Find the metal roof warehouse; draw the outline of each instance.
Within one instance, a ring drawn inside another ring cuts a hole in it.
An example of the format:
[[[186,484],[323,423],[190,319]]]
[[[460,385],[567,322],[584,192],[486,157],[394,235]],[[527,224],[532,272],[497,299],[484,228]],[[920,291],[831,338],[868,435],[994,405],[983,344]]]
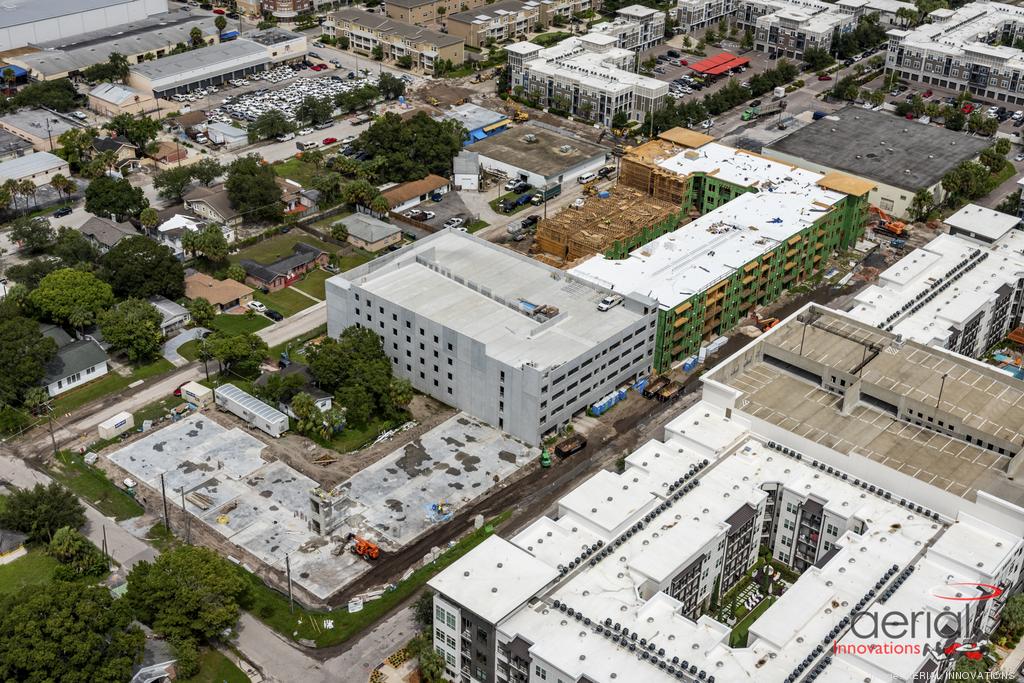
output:
[[[238,39],[227,43],[223,43],[133,66],[130,75],[130,85],[145,92],[151,92],[158,98],[211,84],[217,84],[263,70],[269,61],[269,56],[265,47],[244,39]]]

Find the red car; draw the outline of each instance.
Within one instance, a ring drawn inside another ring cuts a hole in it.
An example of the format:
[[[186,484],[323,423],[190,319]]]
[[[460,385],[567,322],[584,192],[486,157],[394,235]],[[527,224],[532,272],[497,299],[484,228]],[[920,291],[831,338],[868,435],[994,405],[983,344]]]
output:
[[[686,60],[680,60],[680,65],[683,66],[688,66],[688,61]]]
[[[830,81],[832,80],[832,76],[828,75],[820,75],[816,78],[820,81]]]
[[[327,66],[323,64],[318,64],[313,66],[312,65],[311,69],[318,72],[327,69]]]
[[[227,12],[223,9],[218,8],[212,10],[214,14],[223,15]]]
[[[928,90],[923,93],[922,97],[925,99],[931,98],[933,94],[933,90]]]
[[[975,108],[973,104],[968,102],[963,105],[962,109],[962,113],[969,114],[973,112]]]
[[[323,140],[322,144],[326,146],[326,145],[330,145],[334,144],[338,142],[338,139],[334,137],[328,137],[324,139]]]

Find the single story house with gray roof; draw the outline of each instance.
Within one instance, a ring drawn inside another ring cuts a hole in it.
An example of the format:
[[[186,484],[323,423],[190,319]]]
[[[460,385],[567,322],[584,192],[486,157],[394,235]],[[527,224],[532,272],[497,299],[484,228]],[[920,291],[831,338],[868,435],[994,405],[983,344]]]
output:
[[[374,253],[401,242],[402,238],[401,230],[396,226],[378,219],[366,214],[356,213],[344,218],[337,222],[345,226],[348,234],[347,241],[358,248]]]

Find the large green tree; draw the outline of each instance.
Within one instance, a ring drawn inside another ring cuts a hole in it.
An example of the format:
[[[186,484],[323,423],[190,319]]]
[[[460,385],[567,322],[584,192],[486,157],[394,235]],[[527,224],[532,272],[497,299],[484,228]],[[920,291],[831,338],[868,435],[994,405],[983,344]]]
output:
[[[184,296],[184,270],[181,263],[167,246],[159,244],[144,236],[139,235],[123,239],[101,258],[100,276],[109,283],[118,297],[147,299],[155,295],[161,295],[173,301]]]
[[[235,568],[213,551],[202,547],[182,546],[159,555],[154,562],[141,561],[133,567],[127,578],[128,589],[126,597],[141,621],[150,626],[158,633],[171,638],[203,642],[218,637],[221,632],[234,627],[240,615],[240,603],[247,595],[248,587]]]
[[[109,565],[102,552],[78,531],[71,527],[66,526],[56,530],[47,547],[47,553],[61,563],[62,567],[59,573],[61,577],[70,580],[85,576],[97,576],[105,574],[109,569]]]
[[[75,267],[81,265],[89,267],[96,263],[99,257],[98,251],[88,239],[84,237],[80,231],[67,227],[61,227],[57,233],[56,239],[51,249],[51,253],[60,259],[63,264],[68,267]]]
[[[319,98],[308,94],[302,101],[296,111],[296,116],[299,120],[315,124],[327,122],[331,121],[333,117],[334,105],[333,100],[329,97]]]
[[[229,246],[222,230],[218,225],[208,225],[195,235],[194,251],[202,254],[209,260],[215,263],[221,263],[227,260]]]
[[[115,220],[122,221],[129,217],[136,217],[144,209],[148,207],[149,203],[141,188],[134,187],[125,179],[118,179],[103,175],[91,181],[85,192],[85,207],[87,211],[96,215],[107,217],[113,216]]]
[[[162,316],[154,306],[144,299],[127,299],[111,309],[102,313],[99,318],[99,326],[105,340],[115,349],[124,352],[130,361],[137,362],[150,359],[158,355],[162,347],[163,335],[161,328]]]
[[[205,158],[187,167],[191,173],[192,178],[206,186],[211,185],[217,178],[223,174],[225,170],[224,166],[214,159],[210,158]]]
[[[55,342],[41,333],[37,322],[29,318],[5,312],[0,318],[0,378],[0,405],[19,404],[24,398],[26,391],[38,384],[45,374],[45,366],[53,357],[58,349]]]
[[[199,326],[204,327],[209,327],[212,323],[216,315],[216,311],[212,304],[206,299],[202,297],[197,297],[187,303],[186,307],[189,312],[194,323]]]
[[[402,182],[422,178],[431,173],[443,176],[450,176],[452,161],[469,135],[459,122],[447,119],[436,121],[422,111],[407,120],[395,113],[389,112],[380,117],[355,141],[354,146],[372,157],[382,157],[387,161],[382,169],[383,180]]]
[[[37,253],[45,250],[52,245],[55,238],[54,232],[48,219],[44,217],[28,217],[22,216],[15,219],[11,222],[10,239],[21,244],[23,249],[30,253]]]
[[[83,526],[86,520],[84,508],[74,493],[58,483],[52,481],[49,485],[37,484],[31,489],[15,489],[13,493],[5,497],[5,505],[0,510],[0,527],[27,533],[32,541],[50,543],[58,529],[65,527],[77,529]]]
[[[282,112],[276,109],[271,109],[257,117],[248,127],[248,137],[250,142],[273,138],[283,134],[289,133],[295,130],[294,124],[287,119]]]
[[[217,332],[207,338],[207,346],[213,358],[217,359],[224,368],[246,376],[256,371],[269,350],[265,341],[255,334],[247,333],[234,335],[221,332]]]
[[[56,680],[65,683],[122,683],[131,679],[133,667],[141,658],[146,636],[133,623],[134,618],[128,603],[122,599],[114,599],[107,587],[57,581],[42,589],[16,592],[0,602],[0,680],[39,683]]]
[[[47,275],[40,281],[39,285],[29,296],[31,302],[54,321],[79,326],[93,322],[101,311],[105,310],[113,304],[114,298],[110,285],[90,273],[68,268],[62,268]]]
[[[113,117],[104,127],[116,133],[137,147],[140,153],[144,153],[160,132],[161,126],[159,121],[144,115],[136,117],[130,114],[124,113]]]
[[[251,155],[234,160],[229,167],[225,187],[232,207],[249,219],[261,219],[269,221],[279,220],[283,212],[283,206],[281,202],[281,190],[277,183],[274,171],[268,166],[261,165],[258,157]]]
[[[153,180],[153,185],[157,190],[158,196],[167,201],[180,201],[193,179],[193,172],[189,166],[171,168],[158,173]]]

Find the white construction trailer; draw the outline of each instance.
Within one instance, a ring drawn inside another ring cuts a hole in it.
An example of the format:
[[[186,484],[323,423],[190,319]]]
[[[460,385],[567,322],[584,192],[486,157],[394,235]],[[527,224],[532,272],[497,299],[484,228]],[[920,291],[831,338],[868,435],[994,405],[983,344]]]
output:
[[[280,436],[289,429],[289,423],[287,415],[231,384],[226,384],[215,388],[214,393],[215,404],[219,409],[231,412],[253,426],[276,438]]]

